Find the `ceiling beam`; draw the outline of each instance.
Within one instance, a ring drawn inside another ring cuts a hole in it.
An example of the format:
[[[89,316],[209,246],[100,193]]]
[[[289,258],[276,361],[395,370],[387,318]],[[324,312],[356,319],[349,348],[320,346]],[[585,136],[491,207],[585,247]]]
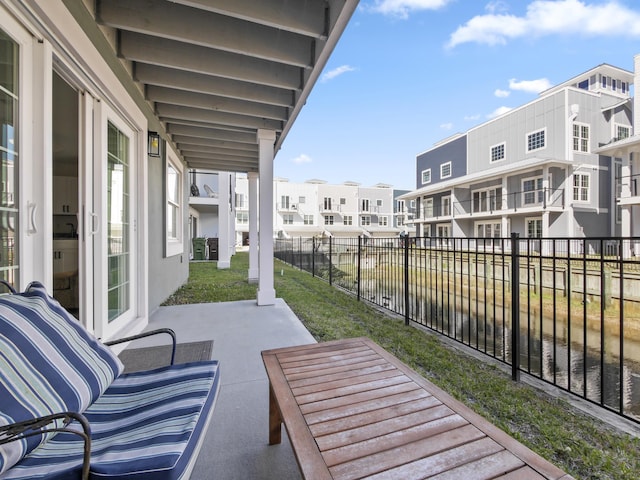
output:
[[[229,155],[222,153],[218,153],[214,154],[206,152],[202,152],[189,150],[181,150],[182,155],[186,158],[202,158],[206,159],[211,158],[236,163],[239,165],[249,165],[258,164],[258,158],[242,157],[238,157],[234,155]]]
[[[178,3],[201,9],[219,13],[289,31],[299,33],[303,35],[320,37],[326,35],[325,28],[326,0],[308,0],[304,3],[305,8],[300,8],[299,0],[261,0],[257,2],[253,0],[171,0]]]
[[[233,126],[281,131],[283,127],[283,123],[279,121],[242,115],[213,111],[200,108],[194,108],[168,104],[158,103],[156,106],[156,112],[162,121],[170,123],[172,119],[181,119],[213,124],[223,124]]]
[[[207,161],[203,161],[200,159],[195,159],[187,161],[189,168],[198,169],[203,169],[220,171],[237,172],[245,173],[252,171],[258,171],[258,165],[246,166],[241,166],[226,162],[213,160]]]
[[[224,149],[232,149],[235,151],[242,151],[256,153],[258,152],[258,144],[246,144],[235,142],[230,143],[225,141],[212,138],[207,138],[174,134],[172,137],[173,142],[179,145],[189,145],[194,147],[214,147]]]
[[[197,127],[182,125],[174,125],[172,124],[167,126],[167,133],[172,134],[183,135],[193,137],[199,137],[220,140],[233,143],[241,143],[249,145],[257,145],[257,138],[255,133],[243,132],[232,132],[225,130],[210,128]]]
[[[162,86],[206,94],[213,94],[229,98],[234,98],[285,107],[293,106],[294,95],[291,90],[262,85],[219,77],[158,66],[137,62],[134,66],[134,79],[144,84]]]
[[[194,93],[182,90],[178,90],[165,87],[152,86],[148,86],[145,93],[148,100],[158,103],[165,103],[198,108],[222,112],[265,118],[282,121],[286,121],[288,112],[285,108],[234,99],[230,99],[213,95]]]
[[[96,4],[96,15],[98,22],[113,28],[136,32],[238,54],[250,56],[287,65],[305,68],[312,66],[314,55],[314,39],[284,30],[279,27],[274,28],[248,21],[182,5],[164,0],[98,0]]]
[[[258,159],[258,152],[253,152],[245,151],[229,148],[211,147],[191,144],[177,143],[177,148],[183,152],[199,152],[204,154],[208,154],[213,156],[218,155],[226,155],[237,158],[239,160],[252,160],[254,161]]]
[[[299,90],[301,86],[301,69],[296,67],[199,46],[127,31],[121,31],[119,38],[119,54],[127,60],[152,64],[215,76],[291,90]]]

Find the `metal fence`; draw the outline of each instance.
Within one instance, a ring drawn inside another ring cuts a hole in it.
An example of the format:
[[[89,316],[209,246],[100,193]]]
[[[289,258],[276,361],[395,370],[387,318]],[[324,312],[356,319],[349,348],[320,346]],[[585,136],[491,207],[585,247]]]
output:
[[[275,240],[275,256],[365,300],[403,316],[407,324],[416,323],[464,344],[511,366],[514,381],[525,372],[631,420],[640,422],[640,258],[634,255],[639,252],[640,238],[522,238],[514,234],[511,238],[300,238]]]

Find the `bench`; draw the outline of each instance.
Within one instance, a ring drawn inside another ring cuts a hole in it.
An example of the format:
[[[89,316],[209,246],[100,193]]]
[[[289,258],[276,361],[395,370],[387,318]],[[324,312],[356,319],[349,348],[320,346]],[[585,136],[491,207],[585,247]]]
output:
[[[445,478],[450,479],[557,479],[568,480],[573,478],[535,453],[425,379],[367,337],[262,351],[262,357],[269,380],[269,444],[281,443],[281,425],[284,424],[303,477],[312,480],[372,478],[379,479]]]
[[[23,293],[0,296],[0,479],[57,478],[151,479],[155,480],[189,478],[214,408],[220,383],[219,363],[213,360],[176,365],[170,365],[147,371],[123,374],[123,365],[107,344],[103,344],[81,326],[57,301],[50,297],[40,283],[34,281]],[[121,341],[129,341],[137,337],[129,337]]]

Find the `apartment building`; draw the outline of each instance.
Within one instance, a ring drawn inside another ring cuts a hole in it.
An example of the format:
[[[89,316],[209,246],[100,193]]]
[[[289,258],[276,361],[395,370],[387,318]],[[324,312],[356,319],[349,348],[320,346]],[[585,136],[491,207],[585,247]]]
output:
[[[330,184],[322,180],[314,179],[301,183],[291,182],[284,178],[275,178],[273,186],[274,196],[274,233],[277,238],[289,238],[321,236],[354,237],[361,235],[367,237],[382,237],[397,236],[401,230],[394,226],[394,190],[390,185],[380,184],[370,187],[364,187],[355,182],[346,182],[342,184]],[[239,174],[236,179],[236,220],[237,242],[241,244],[247,244],[249,232],[248,197],[248,178]]]
[[[622,235],[623,231],[620,203],[622,159],[602,147],[633,135],[633,101],[630,90],[634,80],[634,73],[606,64],[602,64],[540,94],[537,99],[462,133],[446,138],[416,157],[416,190],[400,196],[404,201],[416,201],[415,235],[437,237],[475,237],[482,238],[505,237],[516,231],[522,237],[589,237]]]

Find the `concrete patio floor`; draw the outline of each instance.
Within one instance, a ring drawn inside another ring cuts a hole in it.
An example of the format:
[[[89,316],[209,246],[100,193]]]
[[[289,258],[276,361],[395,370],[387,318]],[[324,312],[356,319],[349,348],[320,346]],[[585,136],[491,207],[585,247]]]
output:
[[[173,328],[179,343],[207,340],[214,340],[212,358],[220,361],[221,375],[221,388],[211,423],[191,478],[224,480],[229,479],[294,479],[301,478],[296,461],[284,429],[282,444],[268,446],[268,381],[260,354],[262,350],[300,344],[315,343],[314,339],[282,299],[277,299],[275,306],[257,306],[256,300],[161,307],[151,315],[148,330],[164,327]],[[132,348],[166,343],[166,338],[159,336],[136,342]]]

